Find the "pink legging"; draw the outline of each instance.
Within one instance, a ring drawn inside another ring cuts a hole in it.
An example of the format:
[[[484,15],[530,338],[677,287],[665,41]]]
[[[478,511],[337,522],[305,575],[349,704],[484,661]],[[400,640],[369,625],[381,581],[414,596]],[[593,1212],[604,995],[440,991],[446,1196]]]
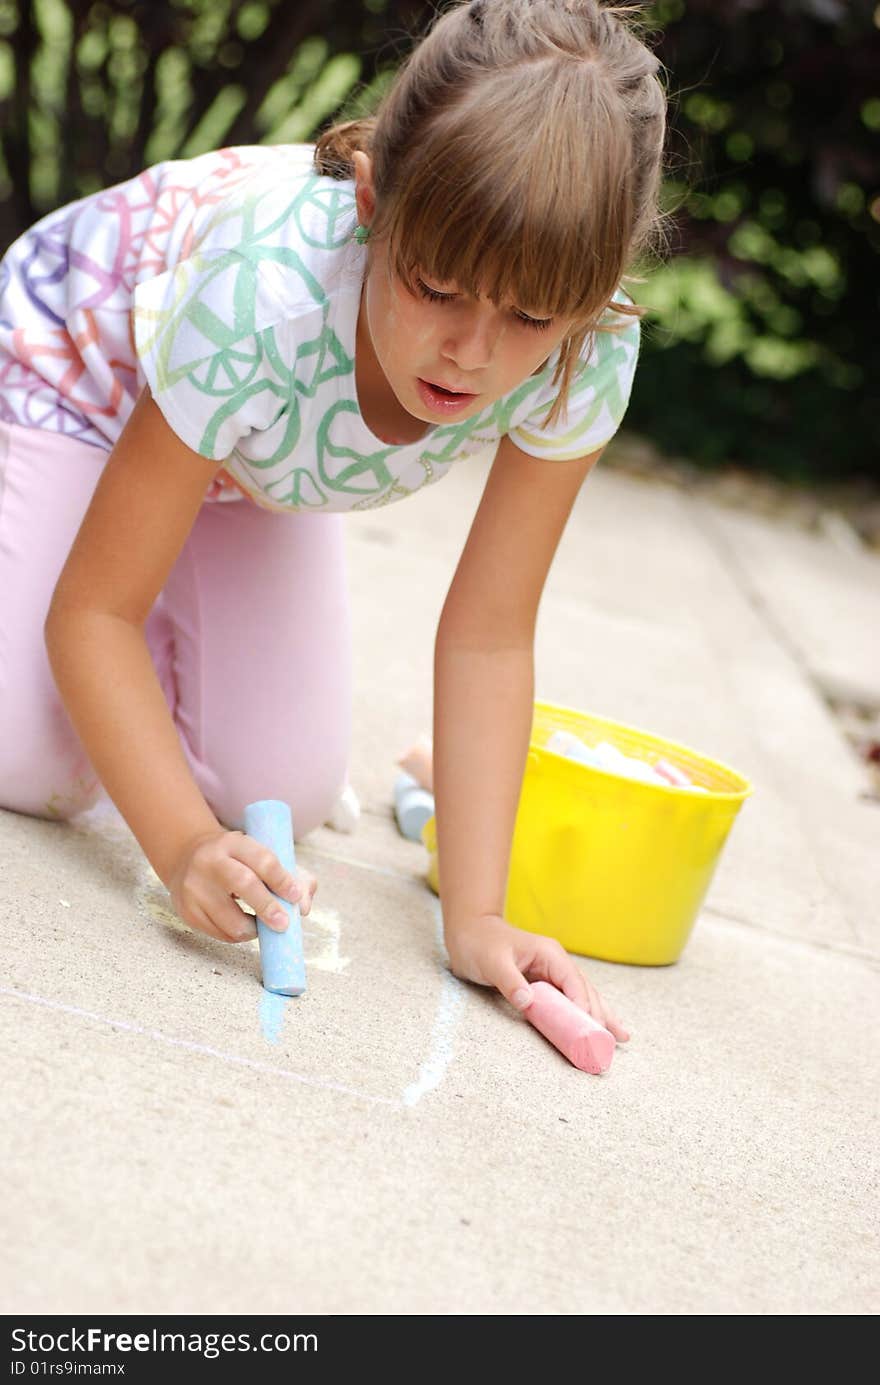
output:
[[[347,779],[352,717],[352,660],[349,600],[342,514],[274,514],[244,501],[204,503],[177,561],[146,622],[144,635],[194,779],[220,822],[229,829],[242,829],[244,806],[257,799],[278,798],[290,804],[296,838],[325,822]],[[44,818],[67,818],[94,805],[103,789],[61,703],[45,650],[43,626],[55,586],[109,453],[53,432],[0,422],[0,807]]]

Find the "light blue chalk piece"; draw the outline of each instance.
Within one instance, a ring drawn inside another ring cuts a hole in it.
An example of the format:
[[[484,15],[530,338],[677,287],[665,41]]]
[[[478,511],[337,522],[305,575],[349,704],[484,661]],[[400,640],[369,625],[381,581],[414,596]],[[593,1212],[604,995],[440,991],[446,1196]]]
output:
[[[413,776],[402,770],[398,773],[394,786],[395,813],[399,831],[408,839],[421,842],[421,832],[425,822],[435,814],[435,803],[433,794],[423,788]]]
[[[282,994],[276,994],[263,989],[260,1005],[260,1019],[263,1035],[267,1042],[278,1043],[283,1024],[286,1007],[289,1002],[290,997]]]
[[[265,990],[283,996],[298,996],[306,991],[306,981],[300,907],[273,892],[274,897],[287,913],[289,924],[285,932],[277,932],[266,925],[258,916],[257,923],[262,972],[262,983]],[[288,871],[295,874],[296,868],[290,805],[278,800],[260,800],[246,806],[244,813],[244,832],[269,848]]]

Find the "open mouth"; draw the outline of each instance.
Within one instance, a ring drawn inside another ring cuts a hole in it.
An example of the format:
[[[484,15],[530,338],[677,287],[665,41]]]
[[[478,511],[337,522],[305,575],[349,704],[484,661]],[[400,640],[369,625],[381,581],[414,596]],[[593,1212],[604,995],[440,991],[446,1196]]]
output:
[[[431,381],[423,379],[422,383],[426,385],[440,397],[452,400],[464,400],[476,397],[472,392],[452,390]]]
[[[422,377],[417,377],[417,389],[423,404],[435,414],[449,418],[456,417],[474,405],[479,396],[469,392],[454,392],[441,386],[430,383]]]

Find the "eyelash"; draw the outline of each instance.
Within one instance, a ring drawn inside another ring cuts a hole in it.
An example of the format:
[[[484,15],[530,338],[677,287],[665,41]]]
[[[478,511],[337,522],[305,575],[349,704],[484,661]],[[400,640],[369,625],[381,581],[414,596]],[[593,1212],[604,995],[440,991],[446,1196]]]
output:
[[[435,302],[450,302],[456,295],[444,294],[430,288],[419,279],[416,280],[419,291],[423,297]],[[533,319],[515,310],[515,316],[526,325],[537,330],[546,330],[551,326],[553,319]]]

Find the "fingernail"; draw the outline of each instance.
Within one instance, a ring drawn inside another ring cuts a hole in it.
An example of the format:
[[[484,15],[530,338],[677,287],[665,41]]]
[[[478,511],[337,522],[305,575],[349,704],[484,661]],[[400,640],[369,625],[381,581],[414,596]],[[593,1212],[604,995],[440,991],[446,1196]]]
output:
[[[532,1000],[532,995],[530,990],[521,988],[514,992],[512,999],[514,1004],[518,1009],[523,1010],[531,1004]]]
[[[287,922],[287,914],[282,910],[273,910],[268,915],[268,921],[283,927]]]

